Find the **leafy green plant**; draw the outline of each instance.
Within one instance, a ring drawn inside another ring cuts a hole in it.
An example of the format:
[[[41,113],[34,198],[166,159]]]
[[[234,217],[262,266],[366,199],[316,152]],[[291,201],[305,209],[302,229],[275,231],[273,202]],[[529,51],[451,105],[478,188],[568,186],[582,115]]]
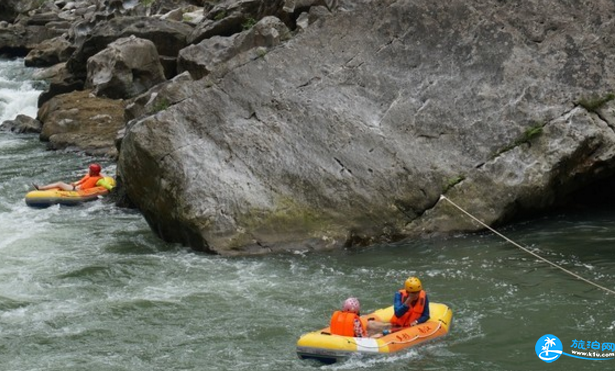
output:
[[[515,142],[516,146],[524,143],[528,143],[533,139],[539,136],[543,132],[543,128],[544,124],[543,123],[539,123],[529,128],[525,131],[522,134]]]
[[[596,113],[595,112],[602,107],[608,102],[615,99],[615,94],[609,93],[603,97],[581,98],[577,103],[588,111]]]
[[[248,30],[252,28],[257,22],[254,18],[247,18],[242,24],[243,31],[244,30]]]
[[[544,123],[540,122],[525,130],[514,142],[498,151],[493,157],[495,157],[516,147],[525,143],[529,144],[533,139],[539,136],[543,133],[543,129]]]
[[[451,178],[448,180],[444,188],[443,193],[445,193],[456,185],[464,180],[465,180],[466,177],[463,175],[458,175],[458,176]]]
[[[256,51],[257,55],[259,58],[263,58],[267,53],[268,52],[266,48],[262,47],[259,47]]]
[[[153,111],[155,112],[159,112],[165,110],[170,106],[170,102],[165,98],[163,98],[159,100],[153,105]]]
[[[227,14],[226,15],[226,11],[223,10],[219,12],[214,16],[214,20],[217,21],[221,20],[225,18]]]

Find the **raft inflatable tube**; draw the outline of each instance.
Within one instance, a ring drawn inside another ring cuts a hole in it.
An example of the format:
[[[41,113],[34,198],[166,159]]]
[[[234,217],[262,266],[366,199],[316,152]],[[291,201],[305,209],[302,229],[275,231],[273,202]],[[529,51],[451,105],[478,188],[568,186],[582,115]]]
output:
[[[98,186],[84,190],[66,191],[60,189],[42,190],[36,190],[28,192],[25,197],[25,201],[28,206],[42,208],[48,207],[57,204],[69,206],[77,205],[86,202],[95,200],[102,196],[107,195],[110,191],[116,185],[115,180],[111,177],[105,177],[98,181]]]
[[[336,335],[331,334],[329,327],[302,335],[297,342],[297,355],[302,359],[315,359],[325,363],[332,363],[343,360],[355,354],[389,354],[398,352],[441,337],[448,333],[452,320],[452,311],[447,305],[439,303],[429,303],[430,318],[427,322],[400,330],[378,338],[368,337],[361,338]],[[360,317],[367,319],[372,319],[387,322],[393,317],[394,310],[392,306]]]

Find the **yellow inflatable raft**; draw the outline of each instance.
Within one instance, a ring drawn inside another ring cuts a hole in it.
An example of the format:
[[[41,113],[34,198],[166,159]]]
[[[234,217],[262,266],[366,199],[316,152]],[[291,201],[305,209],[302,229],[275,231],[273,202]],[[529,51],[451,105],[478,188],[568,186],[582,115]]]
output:
[[[83,190],[69,191],[65,191],[60,189],[42,190],[36,190],[28,192],[25,197],[26,205],[33,207],[48,207],[52,205],[57,204],[73,206],[81,203],[98,199],[99,196],[107,195],[116,185],[115,180],[111,177],[104,177],[103,179],[99,180],[96,187]]]
[[[329,327],[302,335],[297,342],[297,355],[303,359],[315,359],[327,363],[332,363],[346,358],[354,354],[385,354],[394,353],[443,336],[448,333],[452,319],[452,311],[447,305],[438,303],[430,303],[429,307],[431,317],[427,322],[400,330],[378,338],[369,337],[361,338],[332,335]],[[386,308],[380,309],[371,314],[361,316],[364,318],[387,322],[393,317],[393,306]]]

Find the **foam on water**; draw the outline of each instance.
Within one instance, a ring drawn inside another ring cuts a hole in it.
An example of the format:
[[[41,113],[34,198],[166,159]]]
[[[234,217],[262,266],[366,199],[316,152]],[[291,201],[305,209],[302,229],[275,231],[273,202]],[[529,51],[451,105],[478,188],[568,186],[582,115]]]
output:
[[[539,361],[532,350],[538,337],[554,331],[559,336],[581,336],[607,342],[615,324],[610,316],[611,299],[583,283],[547,266],[490,234],[462,235],[442,240],[418,240],[367,249],[317,253],[300,250],[296,253],[257,257],[227,258],[197,253],[180,246],[159,241],[139,214],[99,200],[75,207],[28,208],[22,198],[34,182],[78,179],[89,162],[96,159],[111,174],[116,170],[108,160],[47,151],[37,137],[0,133],[0,338],[0,367],[9,370],[213,370],[315,370],[377,369],[381,371],[423,370],[533,369]],[[295,345],[301,334],[326,326],[332,313],[347,296],[358,296],[364,313],[392,304],[393,295],[409,274],[421,277],[432,301],[448,303],[454,312],[452,330],[445,338],[389,357],[354,357],[337,365],[323,366],[297,359]],[[591,220],[554,219],[519,225],[502,231],[544,256],[606,284],[614,283],[615,253],[607,241],[615,240],[615,214],[606,214]],[[31,86],[18,81],[15,62],[0,62],[0,87],[17,92],[0,96],[0,115],[21,111],[19,93],[28,93]],[[588,369],[592,364],[578,364],[578,369]]]
[[[29,76],[24,76],[14,77],[16,71],[28,71],[22,67],[24,62],[20,59],[9,61],[0,61],[0,123],[6,120],[12,120],[19,114],[24,114],[36,119],[37,114],[37,103],[41,90],[35,88],[27,78]]]
[[[31,86],[21,86],[20,90],[0,89],[0,122],[14,119],[18,114],[23,114],[33,118],[37,117],[36,104],[41,91],[34,90]]]

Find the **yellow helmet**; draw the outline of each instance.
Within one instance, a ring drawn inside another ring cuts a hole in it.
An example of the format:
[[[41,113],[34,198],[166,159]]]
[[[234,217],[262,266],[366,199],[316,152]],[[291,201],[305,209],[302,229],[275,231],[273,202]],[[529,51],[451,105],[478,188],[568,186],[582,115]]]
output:
[[[420,280],[416,277],[409,277],[405,282],[404,287],[405,285],[405,290],[408,292],[418,292],[422,290],[422,285]]]

